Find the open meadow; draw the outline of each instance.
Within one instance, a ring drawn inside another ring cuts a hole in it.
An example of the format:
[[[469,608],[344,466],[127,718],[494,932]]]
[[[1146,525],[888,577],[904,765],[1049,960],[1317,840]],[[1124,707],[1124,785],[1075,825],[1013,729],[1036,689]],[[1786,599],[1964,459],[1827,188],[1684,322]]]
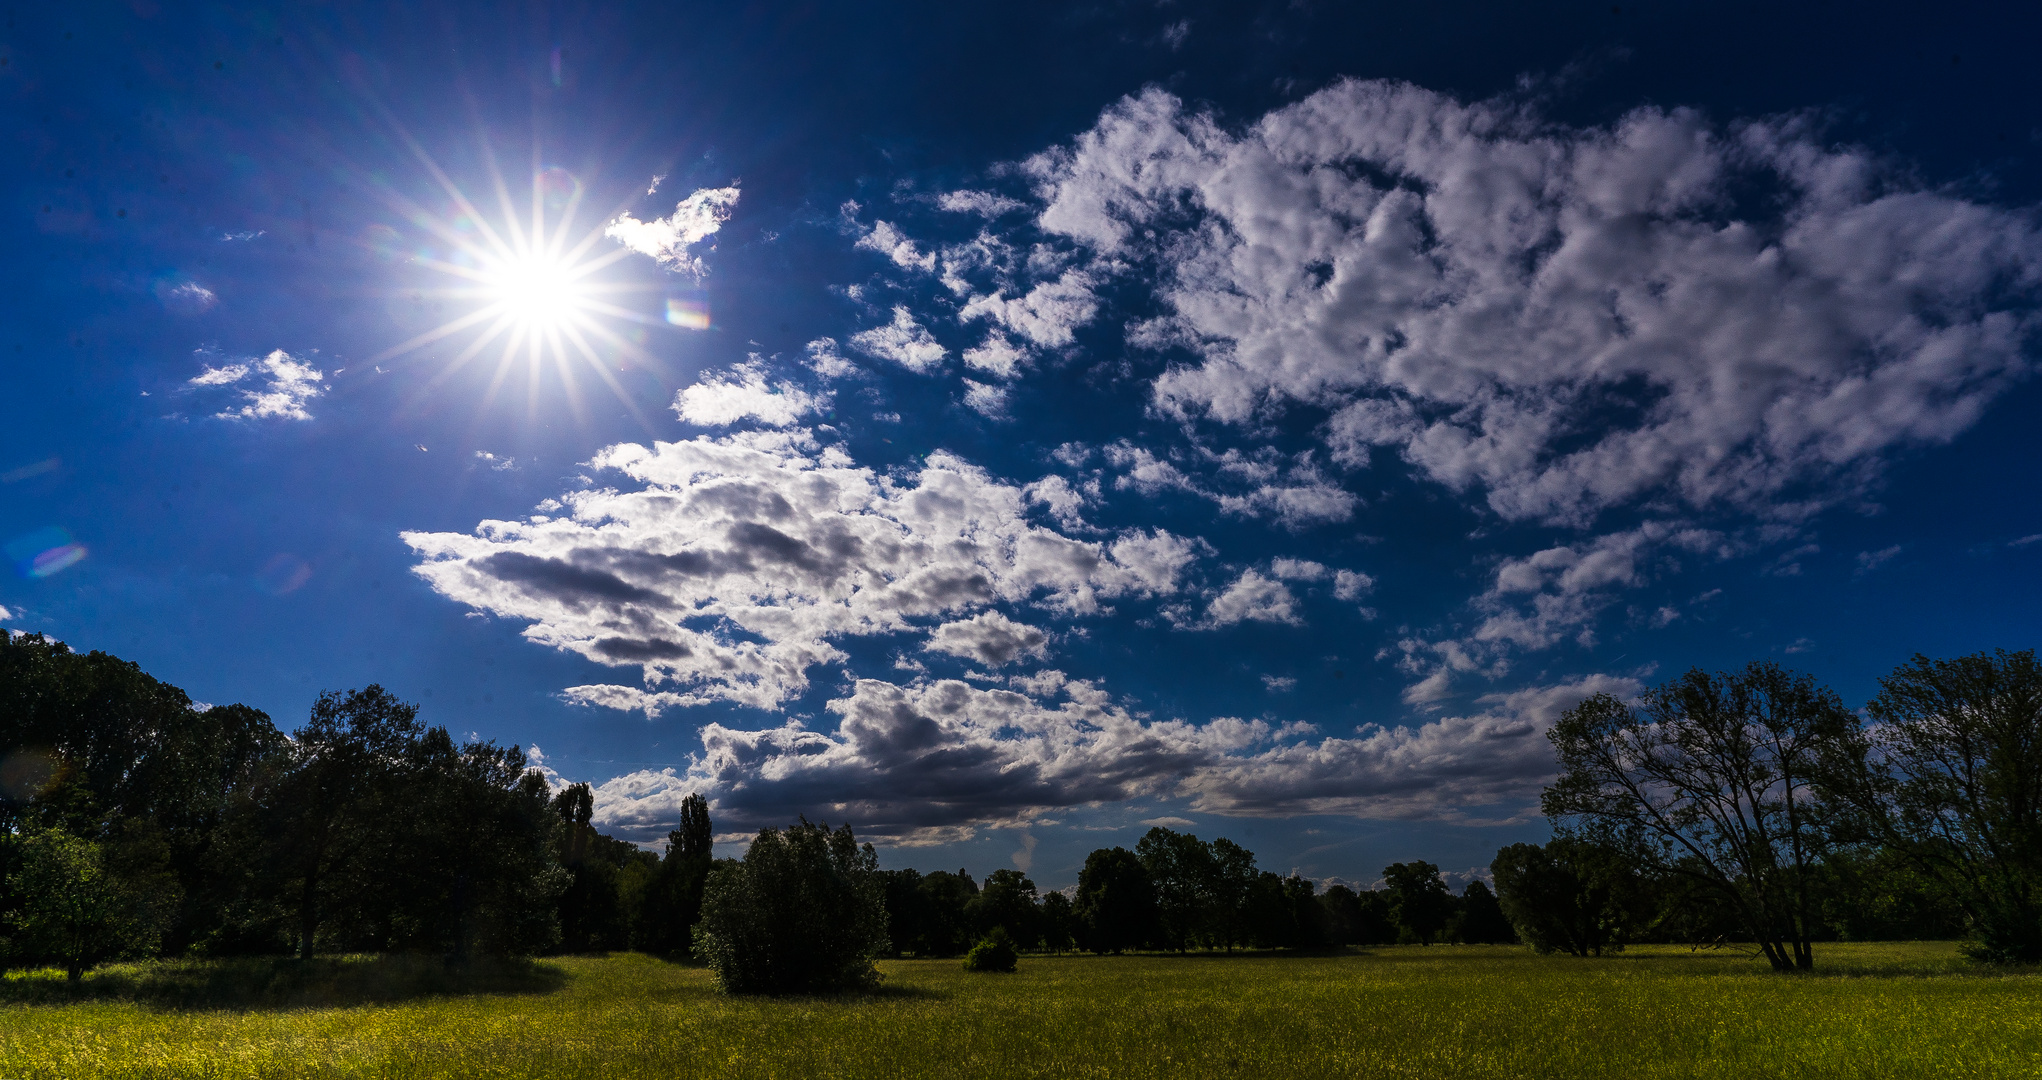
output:
[[[955,960],[884,960],[882,992],[841,998],[733,998],[718,992],[708,971],[631,954],[561,958],[485,977],[457,994],[430,963],[400,960],[328,961],[309,974],[283,961],[230,967],[172,963],[102,969],[74,995],[54,972],[9,975],[0,1007],[0,1076],[25,1080],[101,1077],[1009,1077],[1573,1077],[1577,1078],[2031,1076],[2042,1070],[2042,978],[1971,966],[1950,943],[1824,945],[1816,974],[1777,976],[1750,955],[1647,946],[1597,960],[1537,956],[1521,947],[1395,947],[1342,956],[1235,955],[1026,957],[1015,975],[967,974]]]

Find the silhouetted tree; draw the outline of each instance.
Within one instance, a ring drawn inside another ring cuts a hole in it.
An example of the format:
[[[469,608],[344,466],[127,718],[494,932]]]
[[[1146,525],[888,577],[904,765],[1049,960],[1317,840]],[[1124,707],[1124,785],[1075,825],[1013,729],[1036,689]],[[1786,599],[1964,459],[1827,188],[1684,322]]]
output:
[[[1511,923],[1505,916],[1497,897],[1487,884],[1479,880],[1473,880],[1464,888],[1454,935],[1457,941],[1470,944],[1511,944],[1518,940]]]
[[[724,990],[735,993],[822,991],[870,986],[879,978],[872,960],[887,949],[884,891],[872,846],[858,847],[848,825],[833,831],[804,819],[784,830],[762,829],[741,861],[724,862],[712,870],[705,892],[703,914],[696,933],[696,949],[716,973]]]
[[[702,895],[713,859],[713,833],[706,799],[699,794],[691,794],[682,801],[680,826],[669,833],[665,854],[647,888],[647,899],[642,920],[641,940],[648,950],[664,955],[685,954],[691,945],[693,928],[699,922]]]
[[[1832,693],[1769,662],[1755,662],[1740,672],[1711,675],[1698,669],[1646,693],[1640,710],[1599,693],[1566,712],[1548,735],[1559,754],[1563,775],[1543,793],[1543,809],[1556,823],[1574,819],[1611,835],[1640,838],[1634,856],[1660,872],[1692,875],[1731,902],[1776,971],[1811,968],[1819,915],[1813,871],[1830,839],[1830,821],[1814,784],[1825,765],[1857,739],[1858,720]]]
[[[1122,847],[1092,851],[1083,867],[1073,907],[1079,928],[1079,945],[1096,953],[1117,953],[1144,946],[1157,934],[1158,913],[1154,888],[1140,858]]]
[[[1048,952],[1064,952],[1074,948],[1078,924],[1071,899],[1065,892],[1055,891],[1043,895],[1041,905],[1042,947]]]
[[[1976,937],[1971,954],[1992,963],[2042,963],[2042,668],[2033,651],[2001,651],[1935,661],[1919,654],[1881,681],[1881,691],[1866,708],[1875,724],[1870,734],[1858,733],[1831,761],[1826,784],[1852,806],[1865,835],[1897,852],[1942,884],[1972,918]]]
[[[1578,837],[1559,834],[1543,846],[1521,842],[1499,850],[1491,865],[1496,880],[1496,901],[1518,937],[1540,954],[1562,951],[1578,956],[1598,956],[1608,949],[1619,948],[1635,930],[1642,893],[1637,873],[1622,850]]]
[[[1041,938],[1039,902],[1035,883],[1018,870],[1000,869],[990,872],[975,901],[973,924],[983,937],[996,928],[1004,928],[1008,943],[1019,949],[1038,948]]]
[[[919,883],[921,898],[919,910],[923,919],[916,930],[912,948],[920,956],[957,956],[967,950],[977,937],[973,924],[973,906],[979,895],[978,885],[964,868],[955,873],[936,871],[922,877]]]
[[[1453,913],[1453,897],[1435,865],[1426,861],[1391,864],[1383,870],[1385,880],[1390,917],[1404,936],[1423,945],[1429,945],[1447,925]]]
[[[1211,848],[1195,836],[1156,825],[1139,840],[1136,852],[1154,889],[1159,936],[1164,947],[1182,951],[1202,942],[1213,929],[1215,903],[1210,889],[1217,875]]]

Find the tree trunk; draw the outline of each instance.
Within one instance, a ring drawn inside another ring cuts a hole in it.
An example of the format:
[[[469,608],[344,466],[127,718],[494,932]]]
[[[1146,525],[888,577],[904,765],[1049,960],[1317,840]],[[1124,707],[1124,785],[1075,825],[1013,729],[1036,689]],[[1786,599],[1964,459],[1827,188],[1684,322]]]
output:
[[[301,898],[299,960],[310,961],[313,957],[314,940],[318,918],[317,907],[317,872],[307,872]]]
[[[74,960],[68,963],[67,974],[67,981],[72,984],[76,984],[80,982],[82,977],[83,965],[79,962]]]

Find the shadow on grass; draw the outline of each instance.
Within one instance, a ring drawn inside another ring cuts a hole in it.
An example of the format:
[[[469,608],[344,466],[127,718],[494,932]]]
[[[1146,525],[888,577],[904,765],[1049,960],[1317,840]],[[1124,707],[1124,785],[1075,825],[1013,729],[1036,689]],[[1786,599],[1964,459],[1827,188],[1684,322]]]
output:
[[[567,974],[552,964],[516,959],[484,959],[455,964],[437,956],[379,955],[319,958],[308,961],[277,957],[158,961],[111,966],[88,973],[78,984],[71,984],[60,970],[14,972],[0,979],[0,1004],[65,1004],[89,1002],[127,1002],[165,1010],[261,1010],[391,1003],[432,996],[546,994],[564,986]]]

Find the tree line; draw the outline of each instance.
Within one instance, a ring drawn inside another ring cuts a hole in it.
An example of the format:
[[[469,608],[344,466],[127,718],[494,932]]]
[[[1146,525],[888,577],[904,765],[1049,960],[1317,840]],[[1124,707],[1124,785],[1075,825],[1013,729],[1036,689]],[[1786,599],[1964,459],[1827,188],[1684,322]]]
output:
[[[1503,848],[1492,865],[1495,887],[1474,880],[1457,896],[1429,862],[1386,866],[1380,888],[1359,890],[1262,870],[1242,845],[1154,827],[1133,847],[1092,851],[1073,891],[1043,893],[1022,871],[884,871],[848,830],[807,823],[758,833],[743,859],[715,859],[707,802],[691,795],[661,854],[597,832],[588,784],[554,790],[517,747],[457,740],[380,687],[323,694],[290,736],[249,706],[198,707],[181,691],[104,652],[78,654],[39,635],[3,633],[0,642],[0,962],[84,968],[120,956],[425,951],[453,957],[633,949],[705,960],[732,989],[859,985],[879,955],[938,957],[1036,951],[1320,949],[1405,943],[1525,943],[1539,950],[1594,955],[1637,941],[1748,942],[1783,970],[1810,967],[1819,940],[1968,937],[1972,954],[1995,963],[2042,961],[2042,674],[2031,651],[1911,662],[1888,677],[1861,717],[1810,678],[1761,662],[1736,673],[1689,672],[1629,702],[1597,695],[1567,712],[1551,732],[1561,775],[1542,795],[1554,839]]]

